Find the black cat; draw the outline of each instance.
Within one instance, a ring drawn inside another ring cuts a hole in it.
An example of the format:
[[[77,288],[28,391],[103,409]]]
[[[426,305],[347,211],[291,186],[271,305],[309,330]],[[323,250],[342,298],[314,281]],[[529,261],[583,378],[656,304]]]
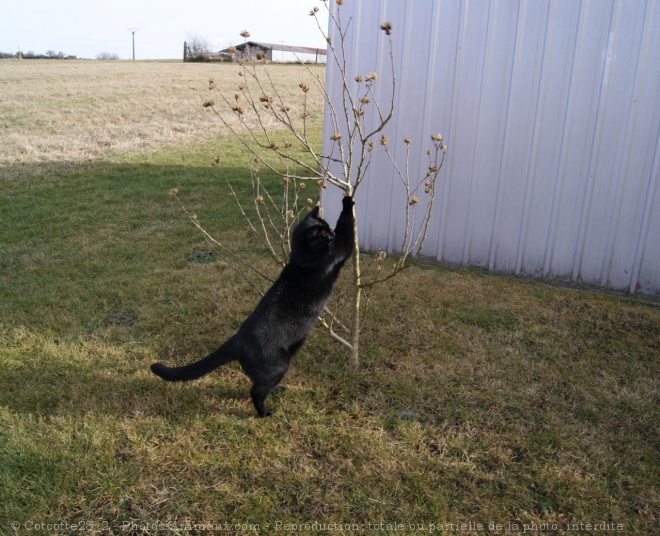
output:
[[[219,348],[203,359],[185,366],[174,368],[167,367],[159,363],[152,364],[151,369],[155,374],[169,381],[183,381],[196,379],[233,360],[238,360],[245,374],[253,381],[251,396],[259,417],[271,415],[263,402],[275,390],[317,319],[330,295],[341,268],[350,256],[354,248],[352,198],[347,196],[343,198],[343,208],[334,231],[318,216],[319,206],[315,207],[296,227],[292,233],[290,258],[280,275],[236,333]]]

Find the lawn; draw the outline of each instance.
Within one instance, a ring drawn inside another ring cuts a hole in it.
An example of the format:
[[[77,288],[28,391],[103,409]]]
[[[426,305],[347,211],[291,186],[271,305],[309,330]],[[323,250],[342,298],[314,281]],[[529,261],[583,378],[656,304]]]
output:
[[[576,533],[657,534],[660,508],[658,381],[660,346],[660,309],[657,303],[548,285],[466,269],[419,265],[375,291],[361,342],[361,369],[348,369],[345,350],[319,328],[314,331],[283,382],[290,388],[270,401],[274,416],[258,420],[248,395],[250,384],[235,363],[191,384],[167,384],[149,372],[151,361],[181,364],[200,358],[230,335],[258,301],[255,292],[213,253],[167,190],[178,188],[180,198],[214,236],[266,267],[268,261],[248,233],[225,181],[243,198],[251,196],[246,157],[203,105],[210,76],[230,88],[237,83],[237,67],[172,63],[4,61],[0,63],[0,222],[0,534],[67,534],[93,530],[103,534],[449,533],[453,534]],[[272,66],[278,85],[294,88],[308,74],[296,66]],[[318,100],[311,119],[320,144],[322,101]]]

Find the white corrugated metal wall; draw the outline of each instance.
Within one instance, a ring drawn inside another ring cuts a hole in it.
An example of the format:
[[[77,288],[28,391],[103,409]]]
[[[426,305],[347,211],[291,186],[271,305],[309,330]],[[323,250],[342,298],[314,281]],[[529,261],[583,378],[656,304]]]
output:
[[[375,71],[380,75],[376,86],[381,104],[391,97],[387,40],[379,25],[387,20],[393,24],[397,113],[384,132],[392,140],[390,149],[402,157],[404,136],[421,143],[413,152],[420,177],[426,170],[425,153],[433,133],[442,132],[450,151],[441,175],[434,217],[424,253],[441,261],[623,290],[658,297],[660,290],[660,1],[646,0],[350,0],[339,8],[343,21],[351,21],[346,43],[347,78]],[[393,208],[401,195],[389,161],[376,151],[369,178],[356,198],[363,247],[396,249],[399,226]],[[337,66],[329,55],[327,81],[331,98],[338,98],[340,83]],[[326,111],[325,142],[335,130]]]

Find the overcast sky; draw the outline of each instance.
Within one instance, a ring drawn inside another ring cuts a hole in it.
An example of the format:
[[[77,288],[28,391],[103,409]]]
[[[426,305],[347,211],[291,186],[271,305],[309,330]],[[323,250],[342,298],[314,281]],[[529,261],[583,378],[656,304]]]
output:
[[[250,40],[291,45],[325,48],[326,44],[309,12],[315,5],[321,8],[318,13],[323,29],[327,32],[327,13],[321,0],[24,0],[3,2],[0,12],[0,52],[15,53],[19,51],[41,53],[51,50],[84,58],[95,58],[101,51],[116,54],[122,59],[130,59],[132,55],[132,38],[129,28],[139,28],[135,35],[136,59],[166,59],[182,57],[183,43],[190,34],[205,38],[218,50],[244,41],[238,34],[243,30],[250,31]]]

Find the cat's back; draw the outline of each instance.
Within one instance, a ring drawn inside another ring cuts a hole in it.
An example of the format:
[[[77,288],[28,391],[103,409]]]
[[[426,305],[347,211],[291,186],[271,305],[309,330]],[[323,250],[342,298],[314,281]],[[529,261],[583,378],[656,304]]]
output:
[[[283,325],[302,324],[306,325],[311,319],[312,323],[322,310],[332,290],[332,280],[325,274],[316,270],[312,270],[291,265],[287,265],[283,269],[279,277],[262,298],[253,312],[242,325],[241,330],[256,330],[261,331],[266,325],[271,329],[281,329]]]

